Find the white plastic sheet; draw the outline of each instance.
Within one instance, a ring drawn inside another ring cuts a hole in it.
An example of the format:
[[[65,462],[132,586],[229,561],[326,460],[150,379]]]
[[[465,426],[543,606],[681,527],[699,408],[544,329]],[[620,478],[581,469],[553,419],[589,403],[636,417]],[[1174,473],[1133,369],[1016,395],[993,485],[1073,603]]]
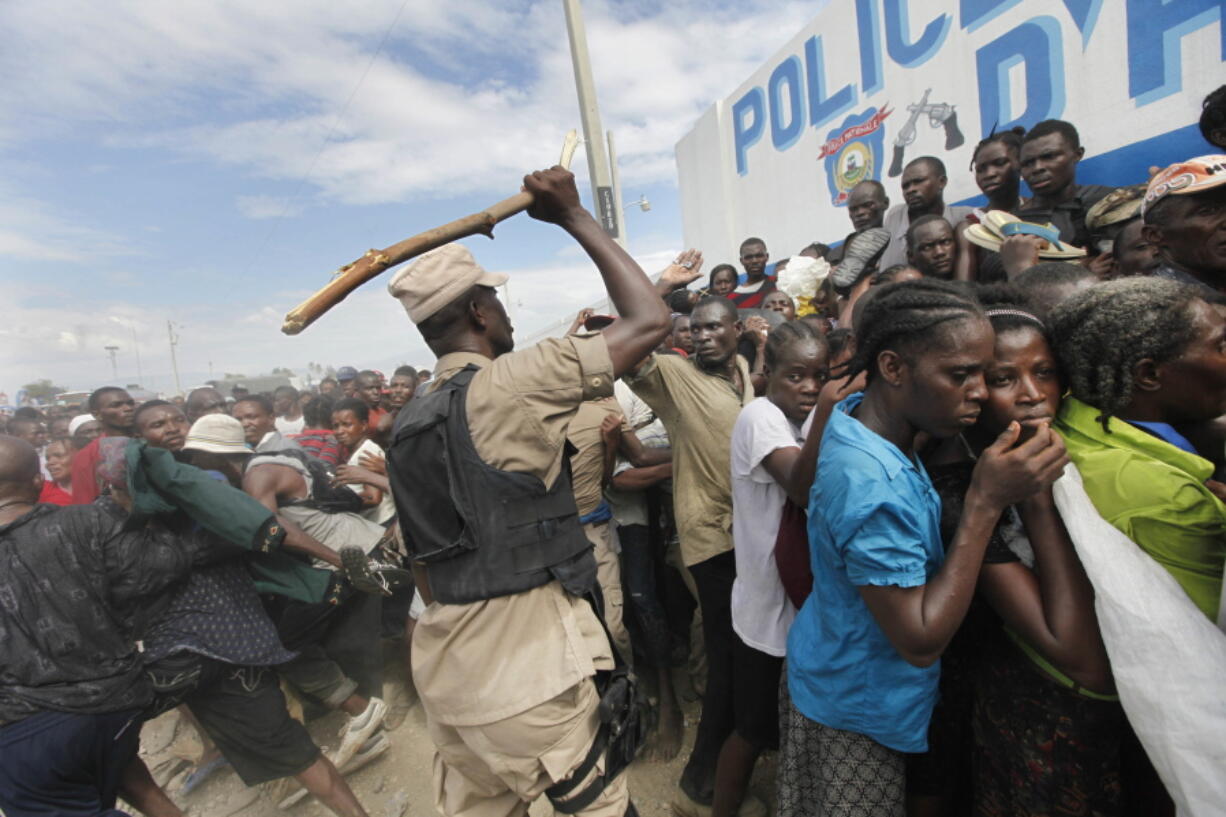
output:
[[[1179,817],[1219,817],[1226,814],[1226,634],[1201,612],[1166,570],[1099,515],[1084,489],[1080,473],[1070,464],[1053,488],[1055,501],[1096,593],[1096,610],[1124,711],[1177,806]]]

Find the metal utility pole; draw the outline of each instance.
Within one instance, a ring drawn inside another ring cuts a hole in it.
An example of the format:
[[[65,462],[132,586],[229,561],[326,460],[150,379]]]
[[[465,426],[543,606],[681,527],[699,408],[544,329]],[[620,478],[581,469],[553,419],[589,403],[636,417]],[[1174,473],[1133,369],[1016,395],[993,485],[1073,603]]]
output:
[[[628,248],[628,237],[626,231],[620,177],[617,160],[617,153],[615,148],[613,132],[609,130],[607,134],[608,151],[615,211],[617,218],[619,230],[617,237],[618,242],[624,250]]]
[[[175,383],[176,394],[182,394],[180,379],[175,349],[178,342],[178,337],[174,332],[172,322],[167,319],[167,327],[170,352]]]
[[[144,387],[142,369],[139,348],[139,344],[136,331],[134,324],[130,323],[128,324],[132,334],[137,368],[138,382]]]
[[[113,381],[118,382],[116,355],[120,347],[113,345],[104,346],[104,348],[109,354],[112,369]]]
[[[593,198],[598,220],[607,233],[624,246],[621,211],[616,202],[610,169],[602,137],[603,131],[599,114],[581,8],[579,0],[563,0],[583,130]]]

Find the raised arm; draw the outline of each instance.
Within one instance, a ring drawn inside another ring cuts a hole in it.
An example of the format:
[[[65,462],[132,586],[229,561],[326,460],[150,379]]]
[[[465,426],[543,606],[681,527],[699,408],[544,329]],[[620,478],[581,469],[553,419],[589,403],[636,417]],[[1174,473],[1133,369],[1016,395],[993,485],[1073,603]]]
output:
[[[915,666],[929,666],[938,660],[964,618],[972,600],[987,543],[1003,510],[1049,487],[1059,475],[1068,459],[1061,439],[1045,425],[1030,440],[1015,446],[1021,427],[1014,422],[984,452],[975,469],[958,528],[941,568],[925,584],[913,587],[864,585],[859,592],[890,642],[904,659]]]
[[[958,250],[953,275],[953,279],[957,281],[973,281],[977,279],[979,249],[977,245],[972,244],[966,236],[966,232],[971,225],[969,221],[964,219],[955,226],[955,238]]]
[[[620,430],[623,423],[623,419],[620,413],[616,414],[611,413],[603,419],[600,430],[602,439],[602,486],[607,486],[611,484],[613,473],[618,451],[618,444],[621,434]]]
[[[620,318],[604,331],[615,378],[627,371],[658,346],[670,329],[669,314],[655,287],[638,265],[603,229],[581,204],[572,173],[557,166],[549,170],[536,172],[524,177],[524,188],[535,195],[535,201],[528,213],[535,218],[561,226],[583,247],[601,274],[610,298]]]
[[[807,508],[809,501],[809,494],[816,474],[821,442],[825,427],[836,404],[845,397],[864,388],[866,375],[862,374],[850,381],[846,377],[824,383],[813,413],[808,434],[802,446],[777,449],[763,460],[763,467],[785,491],[792,502],[802,508]]]
[[[1017,506],[1035,555],[1034,571],[1019,562],[984,565],[978,587],[1007,625],[1064,673],[1083,686],[1098,692],[1109,692],[1113,687],[1110,665],[1102,640],[1094,608],[1094,593],[1055,505],[1050,490],[1045,490]]]

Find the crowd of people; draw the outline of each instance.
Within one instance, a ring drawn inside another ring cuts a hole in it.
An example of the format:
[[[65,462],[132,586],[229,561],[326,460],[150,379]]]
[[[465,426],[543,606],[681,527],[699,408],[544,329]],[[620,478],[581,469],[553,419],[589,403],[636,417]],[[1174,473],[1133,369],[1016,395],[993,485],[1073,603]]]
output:
[[[686,749],[680,700],[697,688],[702,710],[671,807],[678,816],[767,814],[748,786],[761,752],[779,749],[775,810],[784,817],[830,815],[1164,815],[1197,796],[1136,713],[1179,697],[1179,668],[1114,661],[1130,625],[1101,622],[1084,514],[1100,519],[1151,560],[1161,580],[1135,591],[1185,616],[1173,642],[1207,623],[1223,627],[1226,491],[1226,155],[1209,154],[1137,173],[1118,189],[1077,184],[1083,145],[1069,121],[993,133],[976,146],[971,170],[987,204],[974,209],[946,204],[947,167],[929,155],[906,165],[897,206],[882,182],[864,181],[849,193],[850,235],[835,248],[816,242],[773,264],[761,238],[742,241],[738,267],[719,263],[701,282],[702,252],[685,250],[653,283],[582,207],[571,175],[558,167],[525,177],[533,217],[560,226],[585,250],[603,277],[617,316],[581,312],[566,335],[517,352],[493,275],[458,243],[432,250],[395,275],[389,286],[437,358],[433,373],[403,365],[390,376],[346,366],[313,389],[224,395],[212,387],[138,405],[124,388],[98,388],[83,407],[21,408],[0,442],[0,805],[4,814],[113,814],[117,796],[149,816],[182,814],[137,755],[141,722],[178,706],[206,748],[179,797],[227,764],[249,785],[292,777],[284,807],[312,794],[338,815],[366,814],[344,777],[386,751],[382,641],[399,638],[435,747],[433,804],[442,815],[520,815],[542,794],[563,814],[636,815],[625,769],[645,744],[655,761]],[[343,712],[339,746],[324,754],[289,708],[283,689],[302,702],[302,717]],[[1206,99],[1201,131],[1226,152],[1226,86]]]

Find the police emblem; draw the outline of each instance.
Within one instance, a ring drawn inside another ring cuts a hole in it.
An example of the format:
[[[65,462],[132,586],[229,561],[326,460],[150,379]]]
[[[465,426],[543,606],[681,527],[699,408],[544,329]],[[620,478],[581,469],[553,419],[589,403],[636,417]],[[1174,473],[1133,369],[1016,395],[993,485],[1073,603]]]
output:
[[[891,112],[886,106],[879,109],[873,107],[860,114],[848,116],[839,127],[829,132],[818,158],[824,159],[827,180],[832,197],[832,203],[836,206],[846,206],[850,190],[860,182],[878,177],[884,140],[881,124]]]

